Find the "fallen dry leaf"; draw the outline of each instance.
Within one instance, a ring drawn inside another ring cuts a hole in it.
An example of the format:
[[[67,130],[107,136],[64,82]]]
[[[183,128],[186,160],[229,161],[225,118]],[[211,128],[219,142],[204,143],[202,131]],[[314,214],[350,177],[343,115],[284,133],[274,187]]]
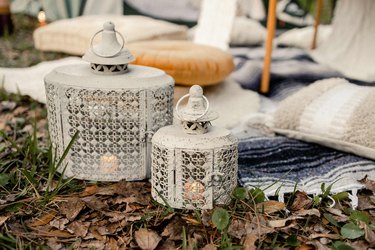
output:
[[[26,112],[29,110],[29,107],[24,106],[20,106],[18,107],[13,111],[13,115],[16,116],[17,116]]]
[[[246,234],[245,240],[243,246],[244,244],[244,246],[243,250],[256,250],[256,248],[255,243],[258,238],[257,235],[253,234],[248,234],[247,236]]]
[[[343,214],[342,210],[334,208],[326,208],[326,212],[327,211],[335,215],[342,217],[346,216],[347,215]]]
[[[366,189],[368,189],[375,193],[375,181],[368,178],[368,175],[367,175],[362,179],[357,181],[365,185]]]
[[[7,122],[2,120],[0,122],[0,130],[6,130],[7,124]]]
[[[358,240],[354,241],[347,244],[349,245],[353,248],[357,250],[357,249],[360,250],[365,250],[363,249],[369,250],[373,250],[373,248],[370,248],[369,244],[366,241],[362,240]]]
[[[330,230],[325,227],[323,221],[321,222],[323,223],[319,223],[319,222],[313,225],[313,229],[314,233],[319,233],[317,232],[321,233],[326,234],[330,233]]]
[[[314,250],[315,248],[315,247],[311,245],[303,244],[303,245],[296,247],[295,250]]]
[[[57,213],[56,211],[51,211],[47,213],[42,215],[41,217],[35,219],[32,223],[28,224],[29,227],[36,227],[48,224],[51,220],[53,220]]]
[[[246,222],[242,220],[236,219],[232,219],[232,220],[228,228],[228,234],[236,238],[241,239],[242,237],[243,236],[247,234],[246,226]]]
[[[117,232],[122,230],[124,226],[119,222],[115,222],[117,223],[107,223],[104,225],[98,228],[97,227],[97,232],[102,235],[106,235],[113,234],[117,233]]]
[[[288,235],[292,234],[294,230],[295,231],[298,227],[299,229],[299,227],[298,223],[294,220],[292,220],[291,223],[284,227],[280,228],[278,232],[280,232],[284,233]]]
[[[85,203],[82,201],[77,197],[70,197],[63,201],[58,204],[60,212],[64,215],[71,221],[75,219],[83,208],[85,207]]]
[[[114,238],[110,237],[107,241],[105,248],[105,249],[112,250],[118,250],[119,248],[117,242]]]
[[[262,202],[258,204],[257,205],[258,210],[267,214],[271,214],[279,211],[285,208],[285,203],[276,201],[269,200],[269,201]]]
[[[137,221],[141,220],[142,216],[140,215],[127,215],[126,217],[126,221],[131,222]]]
[[[259,215],[258,216],[254,216],[251,221],[251,223],[247,222],[245,228],[246,226],[246,230],[247,234],[252,234],[250,233],[257,234],[258,236],[262,236],[262,235],[274,232],[274,229],[269,227],[267,223],[267,218],[266,220],[264,216]]]
[[[320,217],[320,213],[319,210],[314,208],[315,209],[304,210],[304,209],[297,211],[294,212],[294,214],[285,219],[274,220],[270,220],[268,221],[268,225],[274,228],[278,228],[283,227],[285,226],[287,221],[299,219],[303,219],[304,217],[308,215],[310,216],[314,215],[315,216]]]
[[[328,247],[317,240],[313,241],[314,246],[315,244],[316,250],[328,250],[332,249]]]
[[[268,225],[273,228],[280,228],[285,226],[287,221],[289,221],[289,219],[281,219],[277,220],[270,220],[268,221]]]
[[[30,228],[36,231],[36,233],[33,233],[37,236],[55,237],[60,238],[70,238],[75,237],[75,236],[66,231],[59,230],[55,230],[47,231],[38,230],[38,228]]]
[[[208,244],[204,246],[201,250],[217,250],[217,247],[213,244]]]
[[[0,225],[1,227],[10,216],[0,216]]]
[[[107,210],[109,207],[107,203],[102,201],[102,199],[95,195],[91,196],[88,196],[80,199],[85,202],[86,206],[94,210],[100,211]]]
[[[169,238],[171,240],[182,240],[182,229],[184,224],[180,217],[174,217],[168,224],[164,229],[161,235],[161,236],[165,236]]]
[[[104,250],[105,248],[105,243],[104,241],[96,240],[92,240],[94,241],[82,242],[80,246],[80,247],[82,247],[77,249],[82,249],[82,248],[87,249]]]
[[[60,218],[55,218],[55,219],[49,222],[49,226],[50,225],[55,228],[60,230],[64,230],[67,223],[68,225],[69,221],[67,218],[63,218],[59,217]]]
[[[87,235],[89,226],[90,226],[90,222],[86,222],[74,221],[67,226],[67,230],[71,233],[77,236],[78,237],[84,237]]]
[[[161,237],[155,232],[151,230],[143,228],[142,228],[135,232],[135,240],[139,247],[143,250],[152,250],[156,248],[161,239]]]
[[[332,234],[318,233],[314,233],[310,235],[309,234],[309,239],[321,238],[325,238],[332,239],[336,240],[341,238],[341,236],[337,234]]]
[[[370,198],[369,199],[369,195],[358,195],[358,210],[366,210],[375,209],[375,196],[370,196]]]
[[[204,226],[211,226],[211,219],[212,215],[213,211],[212,213],[213,210],[208,210],[204,209],[206,210],[202,210],[201,215],[201,220]]]
[[[56,239],[54,238],[49,238],[47,242],[47,246],[48,246],[53,250],[59,250],[63,248],[63,244],[62,243],[58,243]]]
[[[98,186],[94,185],[90,186],[87,186],[84,191],[82,191],[79,195],[79,197],[83,197],[90,196],[94,194],[98,191]]]
[[[304,209],[308,209],[312,206],[313,202],[311,198],[304,192],[297,191],[294,196],[294,199],[292,205],[290,206],[290,210],[294,211]]]
[[[199,242],[203,240],[202,236],[198,235],[197,236],[194,232],[194,237],[188,237],[186,250],[195,250],[199,244]]]
[[[103,212],[103,214],[109,217],[112,217],[108,220],[111,222],[115,222],[120,221],[126,218],[127,214],[122,212],[116,211],[111,211],[109,212]]]
[[[90,226],[89,229],[89,231],[95,239],[101,241],[105,241],[105,236],[99,233],[98,230],[98,226]]]
[[[159,248],[159,249],[166,250],[176,250],[177,248],[174,242],[174,241],[167,239],[169,240],[167,240],[163,243],[162,244]]]
[[[138,198],[142,197],[143,196],[138,194],[146,194],[150,192],[151,188],[151,187],[150,183],[146,182],[132,182],[120,181],[118,182],[108,186],[103,187],[99,187],[99,189],[97,192],[98,195],[108,195],[112,196],[116,194],[121,195],[124,197],[129,197],[134,196]]]
[[[371,246],[375,246],[375,235],[374,231],[371,230],[368,226],[368,225],[362,222],[361,223],[361,227],[364,229],[365,233],[365,239]]]
[[[182,217],[188,224],[199,225],[202,223],[196,219],[193,215],[189,215],[187,216],[182,216]]]
[[[113,202],[114,204],[118,204],[127,203],[125,204],[131,203],[135,203],[137,200],[137,198],[133,196],[131,197],[115,197],[114,201]]]
[[[311,216],[313,215],[317,217],[320,217],[320,213],[318,209],[312,208],[314,209],[304,210],[304,209],[294,212],[292,217],[295,216],[299,217],[300,216],[307,216],[307,215]]]

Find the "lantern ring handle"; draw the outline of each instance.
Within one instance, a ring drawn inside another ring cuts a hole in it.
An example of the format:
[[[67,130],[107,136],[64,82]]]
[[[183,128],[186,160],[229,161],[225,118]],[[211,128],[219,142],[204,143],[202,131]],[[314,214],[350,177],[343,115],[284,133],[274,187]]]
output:
[[[93,36],[90,41],[90,47],[93,53],[97,56],[107,58],[115,56],[119,54],[122,50],[124,48],[125,40],[124,36],[119,32],[116,30],[114,30],[116,34],[117,34],[121,37],[122,41],[122,43],[121,48],[117,52],[112,55],[102,55],[95,51],[94,47],[93,46],[93,41],[96,36],[100,33],[104,31],[104,29],[100,29],[102,30],[97,31]]]
[[[181,97],[178,101],[176,105],[176,109],[175,107],[176,113],[177,115],[180,120],[184,120],[181,117],[180,113],[179,106],[182,100],[190,96],[189,92],[188,94],[185,95]],[[205,115],[206,115],[209,109],[209,102],[207,98],[203,95],[202,96],[206,103],[206,108],[204,112],[196,118],[195,117],[195,121],[196,121],[201,118]]]

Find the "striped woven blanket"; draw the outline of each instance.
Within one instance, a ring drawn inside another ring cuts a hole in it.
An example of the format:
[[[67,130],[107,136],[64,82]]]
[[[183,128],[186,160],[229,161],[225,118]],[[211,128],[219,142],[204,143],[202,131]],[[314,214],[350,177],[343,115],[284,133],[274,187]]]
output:
[[[260,187],[266,194],[271,196],[276,194],[276,190],[280,195],[293,191],[295,187],[310,194],[321,193],[321,184],[325,183],[326,185],[333,184],[332,192],[354,191],[363,187],[363,185],[356,181],[362,179],[366,174],[375,179],[375,162],[364,158],[315,144],[309,143],[287,138],[282,136],[256,136],[241,139],[239,145],[239,184],[245,187]]]
[[[256,130],[245,125],[242,130],[234,132],[240,140],[239,147],[239,184],[245,187],[259,187],[264,190],[267,195],[273,195],[277,192],[281,196],[285,193],[292,192],[296,186],[300,189],[310,194],[321,193],[321,183],[333,184],[331,192],[352,191],[354,201],[356,190],[364,187],[357,180],[361,179],[367,174],[370,178],[375,179],[375,162],[371,160],[312,143],[309,143],[274,135],[263,135]],[[343,77],[340,73],[314,62],[307,53],[299,49],[283,48],[278,48],[274,50],[271,71],[271,82],[269,95],[262,98],[260,111],[264,113],[271,113],[276,109],[279,102],[297,91],[318,80],[333,77]],[[263,48],[236,48],[231,50],[235,57],[236,71],[230,76],[241,84],[243,88],[258,90],[260,81],[263,61]],[[372,83],[358,82],[348,79],[360,85],[375,85]],[[262,124],[257,124],[257,127],[262,127]]]

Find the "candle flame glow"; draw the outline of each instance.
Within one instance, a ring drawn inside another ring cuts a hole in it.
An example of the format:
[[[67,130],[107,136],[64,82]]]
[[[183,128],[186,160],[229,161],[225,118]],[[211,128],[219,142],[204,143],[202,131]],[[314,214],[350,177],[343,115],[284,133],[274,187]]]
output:
[[[118,170],[119,162],[118,163],[118,158],[115,156],[110,154],[106,154],[106,155],[101,156],[100,161],[103,172],[108,173],[112,173]]]
[[[200,202],[204,200],[204,195],[205,187],[201,182],[197,181],[187,181],[184,186],[184,198],[193,202]]]
[[[46,15],[44,11],[39,11],[38,16],[37,14],[37,18],[39,22],[40,26],[42,26],[46,25]]]

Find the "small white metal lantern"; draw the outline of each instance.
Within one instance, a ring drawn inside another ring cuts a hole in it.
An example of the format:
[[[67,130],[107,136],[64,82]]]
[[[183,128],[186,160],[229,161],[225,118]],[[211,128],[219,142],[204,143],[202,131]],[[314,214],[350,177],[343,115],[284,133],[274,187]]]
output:
[[[173,91],[174,79],[158,69],[143,66],[127,65],[134,59],[130,52],[124,47],[124,38],[116,31],[113,23],[108,22],[94,36],[102,32],[102,42],[93,47],[92,40],[90,48],[82,58],[91,64],[85,63],[60,67],[55,69],[45,77],[49,126],[52,143],[60,157],[74,134],[78,131],[78,137],[66,158],[65,163],[59,171],[66,165],[65,175],[81,179],[106,181],[129,180],[140,180],[150,177],[151,153],[151,136],[161,127],[171,124],[173,119]],[[122,39],[121,45],[116,38],[116,32]]]
[[[167,203],[174,208],[183,208],[192,209],[196,208],[211,209],[214,204],[224,204],[230,201],[230,195],[237,184],[238,154],[238,141],[227,129],[211,126],[210,121],[217,118],[217,113],[209,110],[209,103],[200,86],[195,85],[190,88],[189,93],[181,98],[176,105],[176,117],[181,120],[181,124],[177,124],[161,128],[155,134],[152,140],[152,197],[161,204]],[[187,97],[189,97],[187,105],[180,110],[180,102]]]

